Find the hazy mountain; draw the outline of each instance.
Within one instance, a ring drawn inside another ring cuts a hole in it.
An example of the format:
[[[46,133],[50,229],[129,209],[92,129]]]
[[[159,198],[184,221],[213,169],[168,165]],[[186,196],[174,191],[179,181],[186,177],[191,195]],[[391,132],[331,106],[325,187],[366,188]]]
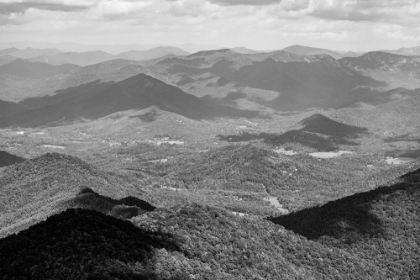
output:
[[[342,57],[356,57],[360,56],[364,54],[363,52],[357,52],[349,51],[344,53],[343,52]]]
[[[252,50],[242,46],[238,46],[230,49],[238,53],[245,54],[251,54],[264,53],[261,51]]]
[[[176,113],[192,119],[214,118],[221,117],[258,117],[258,112],[244,111],[229,107],[217,105],[200,99],[184,92],[178,88],[168,85],[161,81],[144,74],[140,74],[117,83],[102,83],[98,81],[61,91],[57,95],[28,99],[18,103],[26,106],[31,109],[21,113],[7,115],[0,119],[1,126],[9,126],[13,124],[21,126],[38,126],[63,121],[67,122],[84,118],[95,119],[109,115],[116,112],[134,109],[142,109],[155,106],[163,110]]]
[[[342,58],[344,56],[343,55],[334,51],[329,50],[325,49],[309,47],[305,46],[298,45],[294,45],[281,49],[285,51],[300,55],[313,55],[326,54],[331,56],[336,59]]]
[[[179,78],[180,85],[185,91],[192,87],[204,88],[202,80],[204,76],[211,78],[223,78],[223,85],[231,83],[235,88],[239,86],[276,92],[281,95],[276,99],[260,104],[279,110],[298,110],[311,107],[338,108],[351,106],[359,102],[363,102],[375,105],[411,95],[410,90],[420,87],[419,72],[420,66],[417,57],[407,57],[377,52],[371,52],[359,57],[336,60],[327,55],[302,56],[282,51],[261,54],[241,55],[230,50],[201,51],[184,58],[170,58],[160,61],[158,65],[166,65],[169,73]],[[390,91],[396,88],[407,88],[408,90],[400,95]],[[211,84],[215,88],[216,82]]]
[[[56,55],[60,53],[62,53],[63,52],[59,50],[54,48],[45,49],[31,48],[24,48],[26,49],[15,51],[17,52],[9,53],[13,56],[17,58],[23,58],[28,59],[43,55],[51,56]]]
[[[206,50],[211,50],[220,49],[223,47],[216,45],[197,44],[188,43],[184,43],[186,44],[176,44],[172,46],[182,49],[190,53],[193,53]]]
[[[10,54],[21,50],[14,47],[11,48],[9,48],[0,50],[0,56]]]
[[[339,107],[345,99],[345,94],[357,86],[380,86],[381,83],[372,79],[362,75],[353,70],[340,67],[339,63],[333,59],[327,56],[320,56],[315,58],[314,62],[299,62],[285,63],[270,59],[245,66],[236,71],[230,67],[231,63],[227,61],[219,61],[212,66],[208,71],[218,76],[220,76],[244,86],[279,92],[280,96],[266,105],[279,110],[298,110],[311,107]]]
[[[415,46],[417,47],[406,48],[402,48],[395,50],[383,50],[383,52],[385,52],[399,55],[410,56],[420,56],[420,46]]]
[[[117,57],[122,59],[133,60],[148,60],[156,58],[165,57],[163,56],[169,55],[184,56],[189,55],[189,53],[178,48],[172,47],[166,46],[168,47],[157,47],[149,50],[141,51],[137,51],[133,50],[126,52],[120,53]]]
[[[95,64],[106,61],[111,60],[115,58],[114,56],[108,53],[101,51],[89,51],[85,52],[79,52],[81,53],[73,52],[61,53],[57,55],[51,56],[42,56],[34,57],[33,60],[40,61],[54,65],[70,64],[74,64],[84,66]]]
[[[99,50],[110,53],[117,54],[125,51],[134,50],[146,50],[156,46],[150,45],[128,44],[98,44],[92,45],[75,43],[71,42],[53,43],[46,42],[24,41],[20,41],[18,42],[10,42],[0,43],[0,48],[8,48],[15,47],[20,49],[29,48],[35,48],[44,49],[53,48],[61,50],[64,52],[83,52]]]
[[[38,79],[46,78],[58,75],[72,71],[79,68],[81,67],[76,65],[71,64],[67,64],[56,66],[45,63],[39,62],[32,62],[28,60],[16,59],[11,62],[7,64],[0,67],[0,72],[19,77]]]
[[[0,66],[7,64],[16,59],[16,58],[10,55],[3,55],[1,56],[0,57]]]

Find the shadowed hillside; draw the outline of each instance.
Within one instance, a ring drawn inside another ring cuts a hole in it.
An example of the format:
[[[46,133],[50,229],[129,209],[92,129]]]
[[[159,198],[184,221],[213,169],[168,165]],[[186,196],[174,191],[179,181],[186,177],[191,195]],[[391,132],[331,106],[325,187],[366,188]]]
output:
[[[5,151],[0,151],[0,167],[3,167],[15,164],[16,163],[21,163],[27,159],[17,156],[16,156]]]
[[[255,111],[241,110],[235,108],[213,104],[200,99],[184,92],[180,89],[144,74],[140,74],[117,83],[102,83],[98,81],[62,91],[56,95],[29,99],[18,104],[24,104],[30,109],[18,114],[10,114],[0,119],[0,126],[18,125],[25,127],[31,127],[56,124],[60,122],[69,122],[84,119],[97,119],[116,112],[134,109],[143,109],[154,106],[162,110],[179,114],[188,118],[196,120],[214,118],[222,118],[259,117],[259,113]]]
[[[164,249],[171,251],[178,251],[179,247],[171,234],[154,233],[137,228],[132,224],[91,210],[71,209],[51,217],[44,221],[16,235],[12,235],[0,240],[0,273],[3,279],[151,279],[157,279],[153,267],[153,257],[157,249]],[[169,279],[182,279],[176,276]]]
[[[109,197],[103,196],[95,192],[89,188],[83,188],[77,195],[76,197],[68,202],[69,207],[74,208],[82,208],[94,210],[122,219],[129,219],[133,217],[133,216],[137,216],[149,211],[153,211],[155,207],[145,201],[138,198],[132,196],[119,199],[113,199]]]
[[[358,145],[358,143],[351,140],[353,140],[368,135],[368,130],[365,128],[348,125],[333,120],[321,114],[316,114],[301,121],[302,128],[288,131],[282,134],[270,133],[262,132],[258,134],[247,132],[235,135],[218,135],[219,139],[230,142],[243,142],[262,139],[264,143],[275,146],[279,146],[287,144],[295,143],[321,151],[330,151],[338,149],[340,145]]]
[[[387,271],[388,278],[407,279],[415,279],[420,262],[420,249],[418,245],[420,233],[420,186],[420,168],[400,177],[392,185],[376,189],[369,192],[361,193],[330,202],[320,207],[311,208],[275,218],[271,218],[271,221],[308,238],[330,247],[336,247],[357,252],[361,258],[365,258]]]
[[[340,138],[348,138],[352,139],[367,135],[369,131],[365,128],[358,127],[345,124],[335,121],[321,114],[316,114],[304,119],[300,122],[303,126],[302,131],[317,133],[333,137]]]

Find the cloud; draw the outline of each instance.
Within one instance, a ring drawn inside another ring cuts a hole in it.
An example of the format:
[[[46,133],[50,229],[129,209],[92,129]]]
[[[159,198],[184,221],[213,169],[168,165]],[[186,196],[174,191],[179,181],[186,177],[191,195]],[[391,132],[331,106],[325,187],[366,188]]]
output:
[[[52,11],[71,12],[84,10],[89,8],[89,6],[77,5],[70,5],[61,3],[53,2],[27,1],[29,2],[14,2],[0,3],[0,14],[9,16],[13,14],[24,14],[27,10],[32,8],[34,9]]]
[[[281,2],[281,0],[209,0],[209,2],[226,6],[248,5],[251,6],[264,6],[273,4],[277,4]]]
[[[307,15],[327,20],[342,20],[360,22],[358,21],[371,22],[387,22],[400,24],[409,23],[417,20],[413,17],[418,17],[420,8],[419,0],[331,0],[333,1],[317,2],[312,2],[312,11]]]

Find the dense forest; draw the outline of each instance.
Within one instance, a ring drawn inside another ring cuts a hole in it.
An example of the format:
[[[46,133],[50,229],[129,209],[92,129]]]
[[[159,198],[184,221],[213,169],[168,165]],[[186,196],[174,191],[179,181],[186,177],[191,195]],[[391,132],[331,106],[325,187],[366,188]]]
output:
[[[379,188],[371,191],[358,194],[331,202],[319,207],[310,208],[286,215],[269,219],[274,222],[301,235],[318,242],[331,248],[340,248],[357,254],[362,258],[376,265],[386,272],[388,279],[419,279],[420,251],[420,189],[419,185],[420,179],[420,169],[403,175],[392,185]]]

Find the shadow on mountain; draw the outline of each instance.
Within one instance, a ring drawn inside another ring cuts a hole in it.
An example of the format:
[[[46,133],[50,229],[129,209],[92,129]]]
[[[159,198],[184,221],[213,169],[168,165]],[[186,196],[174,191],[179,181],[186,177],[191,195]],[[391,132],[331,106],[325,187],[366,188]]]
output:
[[[153,269],[153,257],[157,249],[164,249],[170,251],[181,251],[178,243],[171,234],[146,231],[135,226],[130,222],[117,219],[92,210],[80,209],[71,209],[50,217],[45,221],[41,222],[18,234],[9,236],[0,240],[0,263],[0,273],[4,279],[156,279]]]
[[[346,95],[355,88],[362,86],[371,87],[378,87],[386,84],[363,75],[348,68],[339,67],[337,61],[330,57],[320,58],[314,63],[298,62],[278,62],[270,58],[266,60],[247,65],[235,71],[232,66],[232,62],[225,60],[221,60],[215,63],[212,67],[205,70],[218,76],[237,83],[243,86],[273,91],[281,93],[279,97],[263,104],[273,109],[286,111],[301,110],[313,107],[328,108],[338,108],[349,105],[349,97]],[[192,67],[177,67],[174,65],[171,69],[172,72],[181,71],[188,73],[193,73]]]
[[[33,127],[45,125],[57,125],[85,119],[94,120],[117,112],[135,109],[140,110],[154,106],[164,111],[172,112],[194,120],[222,118],[248,118],[261,117],[259,112],[239,109],[207,102],[154,78],[144,74],[139,74],[120,82],[114,83],[103,83],[98,80],[93,82],[64,90],[58,91],[56,95],[37,98],[31,98],[18,103],[30,108],[25,111],[7,115],[0,118],[0,126],[4,127],[14,125],[24,127]]]
[[[393,137],[389,137],[385,139],[384,140],[385,143],[389,143],[401,141],[412,142],[416,142],[420,143],[420,138],[411,137],[410,134],[403,134],[405,135],[401,135]]]
[[[306,237],[311,240],[315,240],[330,246],[345,247],[350,244],[359,247],[375,244],[381,240],[390,240],[389,246],[402,246],[398,244],[392,244],[392,242],[405,242],[406,250],[410,250],[408,242],[413,238],[417,239],[420,232],[419,224],[415,221],[420,219],[420,189],[418,185],[420,178],[420,168],[400,177],[398,182],[390,186],[378,188],[368,192],[360,193],[334,201],[329,202],[322,206],[310,208],[282,216],[268,218],[273,222]],[[403,225],[411,222],[412,229],[408,229]]]
[[[78,207],[93,210],[95,210],[104,214],[109,214],[115,218],[124,219],[129,219],[135,216],[141,215],[141,214],[152,211],[156,208],[147,202],[138,198],[134,197],[127,197],[117,200],[109,197],[103,196],[93,191],[92,189],[85,187],[80,192],[76,197],[69,202],[70,207]]]
[[[257,134],[246,132],[240,134],[230,135],[217,135],[218,138],[224,141],[231,142],[245,142],[255,140],[263,140],[263,142],[270,145],[277,146],[292,143],[300,144],[304,146],[313,148],[319,151],[332,151],[338,149],[340,145],[348,145],[352,146],[359,145],[358,143],[351,140],[368,134],[367,129],[348,125],[334,121],[320,114],[316,114],[301,121],[302,127],[301,129],[288,131],[282,134],[268,133],[264,132]]]
[[[0,151],[0,167],[3,167],[11,165],[18,163],[21,163],[26,160],[26,159],[9,153],[5,151]]]
[[[304,127],[299,130],[303,131],[317,133],[330,136],[336,138],[344,138],[355,139],[363,136],[368,134],[367,128],[363,128],[349,125],[338,122],[331,119],[321,114],[316,114],[304,119],[300,122]]]

